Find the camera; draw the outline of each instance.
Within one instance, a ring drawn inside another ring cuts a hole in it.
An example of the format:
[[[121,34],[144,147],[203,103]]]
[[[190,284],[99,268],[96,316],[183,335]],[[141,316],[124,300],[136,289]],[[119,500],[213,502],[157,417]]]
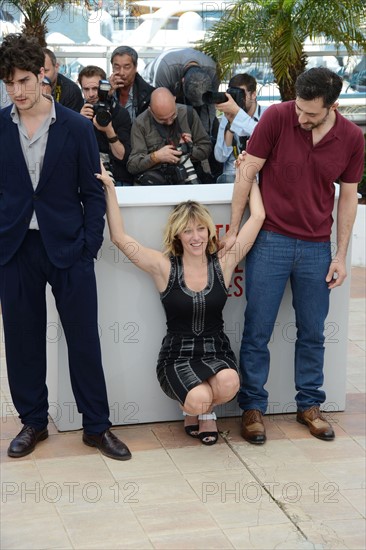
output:
[[[182,156],[189,155],[192,153],[193,147],[193,143],[189,141],[190,142],[183,142],[179,144],[176,148],[177,151],[181,151],[182,152]]]
[[[209,92],[205,92],[202,96],[202,99],[203,103],[208,104],[215,104],[227,102],[228,100],[224,92],[213,92],[207,91]]]
[[[189,141],[177,144],[179,145],[176,148],[177,150],[182,152],[182,156],[180,157],[179,164],[172,167],[174,172],[173,177],[175,177],[176,183],[196,184],[199,183],[195,169],[189,157],[193,150],[193,143]]]
[[[179,164],[177,165],[167,165],[165,170],[165,174],[168,184],[172,185],[177,184],[182,184],[186,183],[187,177],[187,172],[184,165],[183,164]]]
[[[203,102],[206,104],[215,104],[224,103],[229,101],[224,92],[205,92],[202,97]],[[238,87],[229,87],[226,92],[231,95],[237,104],[240,108],[244,109],[245,103],[244,99],[245,97],[245,91]]]
[[[114,99],[108,94],[111,89],[111,85],[108,80],[100,80],[98,88],[98,97],[99,101],[93,105],[93,111],[97,122],[100,126],[105,127],[111,122],[112,118],[112,111],[114,107]]]

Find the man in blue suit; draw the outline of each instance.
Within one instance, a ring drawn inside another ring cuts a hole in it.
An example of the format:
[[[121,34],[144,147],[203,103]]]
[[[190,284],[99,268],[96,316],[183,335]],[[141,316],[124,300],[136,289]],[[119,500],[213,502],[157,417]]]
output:
[[[83,443],[96,447],[108,457],[120,460],[132,458],[129,449],[110,430],[109,411],[97,325],[97,300],[94,261],[103,239],[105,204],[103,189],[94,174],[100,171],[98,148],[91,123],[80,115],[54,102],[51,96],[41,95],[44,73],[44,52],[37,42],[22,35],[14,34],[6,37],[0,47],[0,73],[13,104],[0,112],[0,295],[3,318],[9,383],[14,404],[24,427],[9,446],[8,455],[15,458],[24,456],[33,451],[38,442],[47,438],[48,406],[46,379],[46,311],[45,288],[47,282],[51,285],[68,346],[70,376],[77,407],[83,418]]]

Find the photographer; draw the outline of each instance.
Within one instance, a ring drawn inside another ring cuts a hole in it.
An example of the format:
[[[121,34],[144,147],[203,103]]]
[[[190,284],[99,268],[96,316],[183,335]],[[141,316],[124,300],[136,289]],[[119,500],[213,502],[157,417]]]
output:
[[[113,51],[111,56],[112,72],[109,79],[112,87],[111,92],[117,100],[120,105],[126,108],[130,116],[132,123],[137,116],[147,109],[150,102],[150,98],[151,94],[154,89],[150,84],[143,79],[137,71],[138,57],[138,53],[132,48],[128,46],[119,46]]]
[[[206,131],[210,137],[213,146],[216,141],[219,123],[216,115],[216,109],[214,104],[207,104],[202,101],[202,95],[208,91],[216,92],[219,87],[219,81],[216,63],[210,56],[194,48],[184,48],[164,51],[150,63],[146,66],[142,74],[154,87],[167,87],[176,98],[176,102],[180,104],[191,105],[197,113]],[[199,166],[197,169],[205,183],[214,183],[217,177],[222,173],[223,167],[222,163],[217,163],[213,150],[205,164],[205,174],[201,171]]]
[[[224,170],[223,174],[218,181],[223,180],[223,182],[234,181],[235,172],[234,161],[242,151],[246,149],[246,144],[253,131],[258,121],[266,108],[257,103],[256,89],[257,85],[256,79],[248,74],[244,73],[233,76],[229,82],[228,93],[225,94],[227,101],[216,104],[216,108],[223,112],[220,123],[217,139],[214,150],[216,160],[224,163]]]
[[[43,48],[44,56],[45,54],[44,69],[45,77],[49,79],[51,88],[51,94],[55,101],[66,107],[67,107],[79,113],[83,103],[82,94],[77,84],[72,80],[59,72],[60,65],[54,52],[48,48]]]
[[[189,184],[200,183],[192,163],[207,159],[211,150],[210,140],[197,114],[192,108],[175,103],[175,98],[167,88],[159,88],[153,91],[149,108],[136,118],[132,126],[131,135],[132,150],[128,162],[128,170],[133,174],[137,175],[136,183],[140,185],[150,185]]]
[[[96,66],[86,66],[79,74],[78,79],[86,102],[79,113],[92,120],[102,161],[105,167],[110,170],[118,186],[128,186],[133,184],[133,178],[127,170],[126,165],[131,149],[130,141],[131,121],[128,112],[122,107],[109,95],[110,85],[106,78],[104,70]]]

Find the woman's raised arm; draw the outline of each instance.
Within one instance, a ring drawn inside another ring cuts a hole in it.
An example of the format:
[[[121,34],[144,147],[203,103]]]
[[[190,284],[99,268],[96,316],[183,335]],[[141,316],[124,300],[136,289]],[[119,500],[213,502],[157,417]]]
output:
[[[114,181],[109,175],[102,165],[101,168],[101,174],[96,174],[96,177],[102,181],[104,187],[106,202],[106,212],[111,241],[127,256],[134,265],[147,272],[153,276],[158,287],[164,288],[164,284],[167,280],[169,273],[170,263],[168,258],[162,252],[144,246],[131,236],[125,232],[123,219],[120,208],[118,204]],[[163,281],[159,280],[163,277]]]

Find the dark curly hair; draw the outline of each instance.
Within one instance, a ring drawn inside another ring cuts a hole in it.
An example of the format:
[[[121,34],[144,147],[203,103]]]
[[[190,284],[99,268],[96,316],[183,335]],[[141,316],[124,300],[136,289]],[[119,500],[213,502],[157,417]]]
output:
[[[4,39],[0,47],[0,79],[6,80],[12,77],[15,69],[19,69],[32,72],[36,77],[40,72],[40,70],[44,65],[45,54],[42,48],[34,38],[28,37],[23,34],[9,34]]]
[[[295,83],[296,96],[304,100],[311,100],[319,98],[322,98],[324,107],[328,108],[335,103],[341,93],[343,80],[340,76],[327,68],[323,67],[315,67],[300,74]]]

